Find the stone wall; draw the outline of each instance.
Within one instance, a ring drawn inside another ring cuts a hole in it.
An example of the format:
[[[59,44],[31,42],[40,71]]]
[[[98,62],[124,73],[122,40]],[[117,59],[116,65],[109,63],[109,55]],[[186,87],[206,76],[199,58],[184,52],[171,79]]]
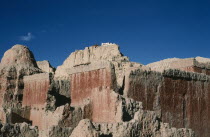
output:
[[[209,93],[210,95],[210,78],[206,75],[204,75],[197,73],[184,72],[176,70],[169,70],[164,72],[163,74],[156,72],[140,70],[136,70],[132,71],[129,71],[126,77],[125,82],[125,91],[124,95],[128,97],[132,98],[138,101],[142,101],[144,109],[150,110],[154,110],[160,113],[162,117],[163,122],[169,123],[174,127],[181,128],[185,127],[188,128],[192,128],[198,136],[205,137],[210,136],[210,126],[208,126],[210,121],[210,115],[209,108],[210,104],[209,102],[210,98]]]

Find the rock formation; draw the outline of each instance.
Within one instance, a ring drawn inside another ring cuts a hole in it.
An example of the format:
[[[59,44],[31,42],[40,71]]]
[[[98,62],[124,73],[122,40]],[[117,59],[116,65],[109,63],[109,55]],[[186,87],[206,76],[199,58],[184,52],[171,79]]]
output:
[[[149,64],[145,66],[139,63],[132,62],[119,51],[119,46],[111,43],[104,43],[100,46],[96,45],[71,53],[64,63],[55,70],[48,61],[36,62],[32,53],[27,47],[20,45],[15,45],[4,54],[0,64],[0,119],[2,123],[0,125],[0,135],[5,136],[58,137],[149,137],[209,137],[210,135],[210,110],[209,105],[210,95],[210,59],[200,57],[185,59],[169,59]]]
[[[51,66],[50,62],[46,60],[42,61],[38,61],[36,62],[39,68],[44,72],[50,73],[54,73],[55,72],[55,68]]]

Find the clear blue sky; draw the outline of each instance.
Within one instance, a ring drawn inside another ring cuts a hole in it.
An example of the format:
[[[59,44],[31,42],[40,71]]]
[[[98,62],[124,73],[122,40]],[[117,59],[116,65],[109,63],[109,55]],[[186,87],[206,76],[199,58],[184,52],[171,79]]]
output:
[[[139,62],[145,64],[167,58],[176,57],[182,58],[200,56],[206,57],[210,58],[210,0],[123,0],[0,0],[0,59],[5,51],[15,44],[20,44],[27,45],[34,53],[36,60],[49,60],[53,66],[61,65],[71,52],[95,44],[99,44],[103,42],[112,42],[120,45],[121,51],[133,61]]]

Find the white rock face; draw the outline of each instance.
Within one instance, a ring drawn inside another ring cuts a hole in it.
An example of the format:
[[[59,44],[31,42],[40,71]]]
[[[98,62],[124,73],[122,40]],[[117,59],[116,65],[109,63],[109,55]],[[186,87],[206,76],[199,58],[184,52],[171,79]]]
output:
[[[210,58],[198,57],[195,58],[198,62],[203,63],[210,63]]]
[[[192,66],[194,65],[194,58],[181,59],[177,58],[169,58],[171,59],[166,59],[156,62],[146,65],[146,66],[151,68],[151,70],[156,71],[162,72],[167,69],[173,69],[185,67]]]
[[[20,45],[14,45],[13,47],[5,52],[3,57],[1,61],[2,66],[15,65],[25,65],[30,66],[37,67],[37,65],[35,61],[34,57],[32,53],[26,46]]]
[[[50,73],[54,73],[55,72],[55,68],[52,67],[49,61],[45,60],[43,61],[37,61],[37,64],[40,69],[45,72]]]
[[[63,65],[58,67],[56,71],[56,76],[65,76],[67,75],[66,70],[67,68],[71,68],[76,66],[81,65],[89,64],[94,61],[105,60],[110,61],[123,60],[128,61],[128,58],[123,56],[120,52],[119,50],[119,46],[115,44],[109,45],[105,45],[105,44],[101,46],[95,46],[87,47],[83,50],[79,50],[74,52],[64,61]]]
[[[197,57],[195,58],[187,58],[183,59],[177,58],[172,58],[166,59],[152,63],[151,63],[147,65],[146,66],[150,68],[152,68],[150,69],[154,71],[163,72],[164,70],[171,69],[181,69],[181,70],[188,67],[196,67],[210,69],[210,60],[209,58]]]
[[[120,87],[123,85],[123,80],[125,71],[130,68],[135,67],[139,67],[143,66],[142,64],[129,61],[128,57],[124,56],[123,55],[119,50],[119,46],[115,44],[109,43],[102,43],[102,45],[100,46],[95,46],[87,47],[83,50],[79,50],[74,52],[64,61],[63,65],[59,66],[56,71],[55,73],[55,77],[58,78],[64,79],[69,77],[68,69],[70,69],[80,65],[86,65],[100,61],[106,61],[110,62],[114,65],[115,69],[116,76],[117,78],[117,82]]]

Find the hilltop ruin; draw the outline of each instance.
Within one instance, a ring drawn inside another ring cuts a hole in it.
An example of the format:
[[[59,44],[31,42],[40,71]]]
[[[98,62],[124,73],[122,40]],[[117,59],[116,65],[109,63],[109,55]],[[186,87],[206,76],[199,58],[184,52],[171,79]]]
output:
[[[0,64],[0,118],[1,122],[0,127],[0,134],[5,136],[52,137],[151,137],[210,137],[210,59],[200,57],[184,59],[173,58],[145,65],[131,61],[120,52],[118,45],[110,43],[104,43],[100,46],[95,46],[87,47],[83,50],[73,51],[63,64],[56,69],[52,67],[48,61],[36,61],[32,53],[26,46],[20,45],[15,45],[4,54]]]

